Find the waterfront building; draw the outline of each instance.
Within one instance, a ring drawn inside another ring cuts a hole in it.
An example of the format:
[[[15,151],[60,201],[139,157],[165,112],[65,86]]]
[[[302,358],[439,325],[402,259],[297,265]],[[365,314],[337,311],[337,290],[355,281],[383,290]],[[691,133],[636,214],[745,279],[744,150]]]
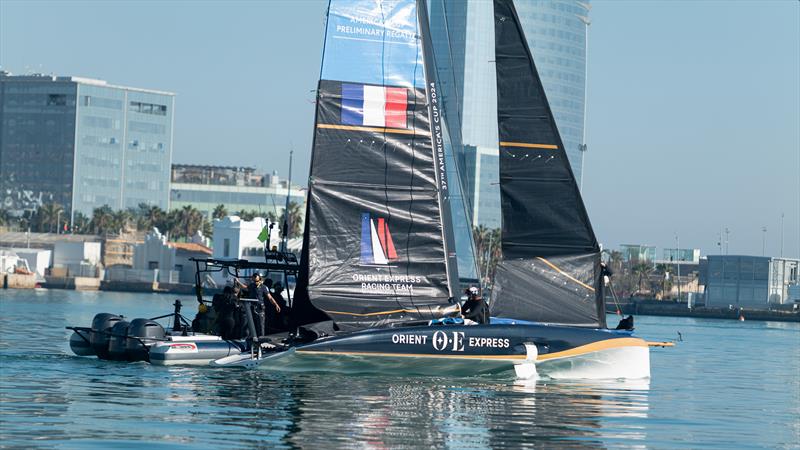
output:
[[[434,36],[439,36],[434,50],[438,65],[448,67],[455,75],[441,80],[446,110],[459,115],[464,151],[460,165],[466,185],[472,185],[472,189],[465,188],[472,211],[473,224],[494,228],[499,227],[500,196],[496,176],[484,176],[484,171],[495,170],[499,164],[496,97],[496,80],[494,62],[494,30],[492,2],[475,0],[433,0],[430,5],[431,31]],[[581,185],[583,152],[586,148],[584,138],[586,83],[586,60],[589,2],[574,0],[518,0],[515,5],[561,135],[576,180]]]
[[[90,216],[95,208],[107,205],[116,210],[137,207],[141,202],[168,210],[170,171],[173,145],[174,93],[112,85],[100,80],[67,76],[30,75],[15,76],[0,71],[0,200],[5,209],[18,216],[51,202],[60,204],[71,221],[77,212]]]
[[[17,255],[20,259],[25,260],[30,271],[34,272],[40,279],[44,277],[48,268],[51,267],[52,261],[52,250],[29,248],[10,248],[10,252]]]
[[[656,259],[656,247],[647,245],[637,244],[623,244],[619,246],[622,254],[623,261],[628,262],[654,262]]]
[[[794,293],[798,282],[798,270],[800,260],[796,259],[738,255],[709,255],[701,275],[701,284],[705,285],[705,299],[707,307],[744,307],[765,309],[769,306],[784,305],[793,302],[789,292]]]
[[[271,174],[257,174],[255,168],[247,167],[213,166],[176,164],[172,168],[170,195],[171,208],[176,209],[189,205],[197,209],[211,219],[214,209],[221,204],[232,214],[242,211],[254,211],[265,214],[272,214],[279,219],[285,207],[287,192],[291,201],[300,205],[303,212],[305,201],[305,190],[293,185],[289,191],[287,180],[281,180],[276,171]]]
[[[656,263],[686,263],[699,264],[700,258],[700,249],[690,248],[664,248],[662,251],[662,259],[656,261]]]
[[[136,245],[134,250],[133,267],[132,271],[155,273],[152,277],[159,283],[173,284],[178,283],[195,283],[195,265],[190,258],[196,258],[200,259],[209,257],[213,254],[211,249],[199,243],[193,242],[169,242],[166,236],[162,235],[158,229],[154,229],[145,236],[143,242]]]

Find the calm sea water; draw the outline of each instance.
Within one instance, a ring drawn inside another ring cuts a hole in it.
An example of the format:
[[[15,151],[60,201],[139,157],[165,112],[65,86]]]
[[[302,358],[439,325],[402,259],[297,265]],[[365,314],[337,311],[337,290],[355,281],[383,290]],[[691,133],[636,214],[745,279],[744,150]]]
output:
[[[423,447],[481,448],[493,447],[658,448],[800,448],[800,324],[647,317],[637,317],[637,333],[649,339],[667,340],[684,337],[677,347],[652,351],[652,380],[635,382],[521,381],[508,377],[440,378],[314,374],[277,374],[264,371],[152,366],[142,363],[117,363],[70,356],[65,325],[89,326],[95,312],[115,312],[131,318],[170,312],[175,296],[50,290],[24,291],[0,291],[0,447],[52,447],[83,448],[134,447],[146,442],[151,448],[298,447],[418,448]]]

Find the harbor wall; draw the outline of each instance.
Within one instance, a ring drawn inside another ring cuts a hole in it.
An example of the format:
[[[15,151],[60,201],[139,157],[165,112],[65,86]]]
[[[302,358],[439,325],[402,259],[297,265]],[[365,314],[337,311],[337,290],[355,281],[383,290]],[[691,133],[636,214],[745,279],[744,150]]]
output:
[[[629,301],[619,303],[620,312],[625,315],[641,315],[709,318],[728,319],[737,320],[742,316],[747,320],[800,322],[800,310],[791,308],[775,309],[730,308],[708,307],[703,306],[688,308],[686,303],[680,303],[672,301],[662,301],[650,299],[634,299]],[[607,314],[615,314],[618,306],[613,302],[606,302],[606,308]]]

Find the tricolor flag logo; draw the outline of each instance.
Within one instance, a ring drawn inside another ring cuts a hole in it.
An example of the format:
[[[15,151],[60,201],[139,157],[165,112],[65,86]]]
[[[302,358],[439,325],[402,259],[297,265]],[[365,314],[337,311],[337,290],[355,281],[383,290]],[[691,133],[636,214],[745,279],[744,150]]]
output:
[[[372,264],[385,265],[397,259],[397,253],[390,233],[388,227],[384,218],[377,218],[377,227],[376,221],[372,219],[369,213],[362,213],[361,226],[361,264]]]
[[[375,86],[342,83],[342,99],[341,122],[346,125],[384,127],[389,128],[407,128],[408,94],[408,88]]]

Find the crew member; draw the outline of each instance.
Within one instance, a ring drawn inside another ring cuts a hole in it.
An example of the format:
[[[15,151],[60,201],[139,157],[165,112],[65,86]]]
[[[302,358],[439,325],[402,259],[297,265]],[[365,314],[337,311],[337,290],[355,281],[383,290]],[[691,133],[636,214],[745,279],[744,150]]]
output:
[[[288,329],[288,321],[290,314],[288,305],[282,294],[284,290],[283,286],[281,282],[276,282],[271,293],[273,298],[279,307],[279,311],[270,311],[270,327],[279,331],[282,331]]]
[[[222,297],[216,300],[214,307],[217,311],[217,317],[216,321],[221,337],[226,340],[235,339],[239,337],[237,331],[237,309],[239,288],[236,286],[226,286],[223,291]]]
[[[261,336],[266,334],[266,310],[269,302],[277,313],[280,313],[280,307],[271,295],[268,287],[264,285],[263,281],[260,274],[257,272],[252,275],[252,282],[247,285],[248,297],[259,301],[253,306],[255,326],[257,334]],[[241,285],[243,284],[237,278],[237,282]]]
[[[466,320],[470,320],[479,324],[489,324],[489,309],[484,300],[480,295],[478,288],[473,286],[468,289],[468,300],[461,306],[461,315]]]

